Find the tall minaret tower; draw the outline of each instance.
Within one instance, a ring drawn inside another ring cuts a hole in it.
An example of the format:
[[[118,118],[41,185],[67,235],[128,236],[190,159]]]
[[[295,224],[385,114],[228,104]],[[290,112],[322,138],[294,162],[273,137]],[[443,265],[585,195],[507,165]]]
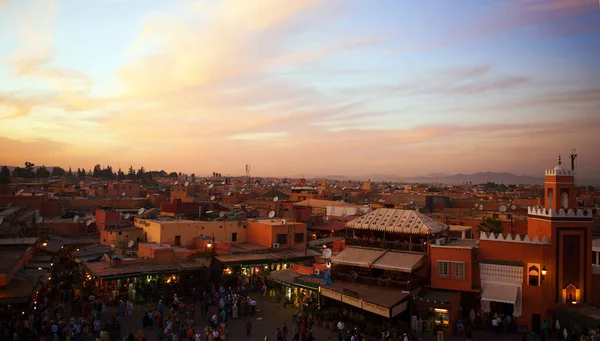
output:
[[[558,165],[551,169],[545,171],[545,181],[544,198],[543,202],[546,209],[560,210],[561,209],[568,210],[574,208],[576,203],[575,194],[575,183],[574,170],[568,169],[563,167],[561,157],[559,154],[558,161]]]
[[[593,217],[590,211],[576,208],[575,175],[573,167],[570,169],[563,167],[560,155],[557,164],[554,168],[545,171],[545,178],[544,195],[542,199],[543,205],[538,207],[530,207],[528,213],[528,235],[532,238],[546,238],[551,244],[551,257],[544,262],[547,270],[546,283],[551,286],[551,294],[554,302],[570,304],[585,303],[591,301],[592,247],[592,235]]]

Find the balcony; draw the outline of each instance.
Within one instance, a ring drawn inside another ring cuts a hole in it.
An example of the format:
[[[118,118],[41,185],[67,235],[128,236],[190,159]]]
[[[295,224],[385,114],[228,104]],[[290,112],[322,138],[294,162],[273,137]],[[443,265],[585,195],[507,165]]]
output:
[[[401,290],[411,291],[419,288],[425,284],[425,280],[422,278],[414,278],[410,280],[399,280],[376,278],[365,276],[334,272],[331,273],[331,277],[333,281],[339,281],[372,287],[377,287]]]
[[[426,253],[426,244],[418,243],[411,243],[400,241],[387,241],[371,239],[351,238],[346,238],[346,245],[366,247],[387,249],[388,250],[393,250],[406,251]]]

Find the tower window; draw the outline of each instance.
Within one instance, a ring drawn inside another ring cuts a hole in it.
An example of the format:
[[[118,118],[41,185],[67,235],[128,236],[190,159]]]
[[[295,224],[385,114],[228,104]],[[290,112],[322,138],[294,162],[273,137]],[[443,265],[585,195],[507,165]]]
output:
[[[561,192],[561,207],[564,208],[568,208],[569,206],[569,195],[568,190],[564,189],[562,189]]]
[[[552,208],[553,193],[553,189],[548,188],[547,197],[548,199],[546,205],[547,203],[547,208]]]
[[[535,265],[531,265],[528,269],[528,281],[530,286],[539,286],[540,284],[540,274],[539,267]]]

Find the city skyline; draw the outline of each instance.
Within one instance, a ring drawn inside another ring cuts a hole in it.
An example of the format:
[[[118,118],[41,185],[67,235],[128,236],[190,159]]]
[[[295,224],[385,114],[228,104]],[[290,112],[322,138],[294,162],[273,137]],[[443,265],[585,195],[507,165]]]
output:
[[[82,3],[57,1],[0,1],[0,117],[0,165],[21,166],[25,159],[40,165],[92,168],[96,164],[206,174],[216,170],[224,174],[243,175],[245,164],[251,164],[253,175],[264,176],[386,174],[408,176],[496,171],[540,177],[556,164],[559,153],[566,164],[572,148],[577,148],[580,178],[596,180],[600,157],[596,132],[600,126],[600,24],[598,1],[463,1],[458,5],[445,2],[379,1],[375,5],[357,1],[172,1],[99,0]]]

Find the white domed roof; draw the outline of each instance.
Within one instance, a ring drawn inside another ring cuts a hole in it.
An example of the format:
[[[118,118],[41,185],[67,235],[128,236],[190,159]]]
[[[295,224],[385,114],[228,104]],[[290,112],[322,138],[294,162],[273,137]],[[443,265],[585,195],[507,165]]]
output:
[[[561,166],[563,165],[559,164],[552,169],[556,171],[564,172],[566,170]]]

